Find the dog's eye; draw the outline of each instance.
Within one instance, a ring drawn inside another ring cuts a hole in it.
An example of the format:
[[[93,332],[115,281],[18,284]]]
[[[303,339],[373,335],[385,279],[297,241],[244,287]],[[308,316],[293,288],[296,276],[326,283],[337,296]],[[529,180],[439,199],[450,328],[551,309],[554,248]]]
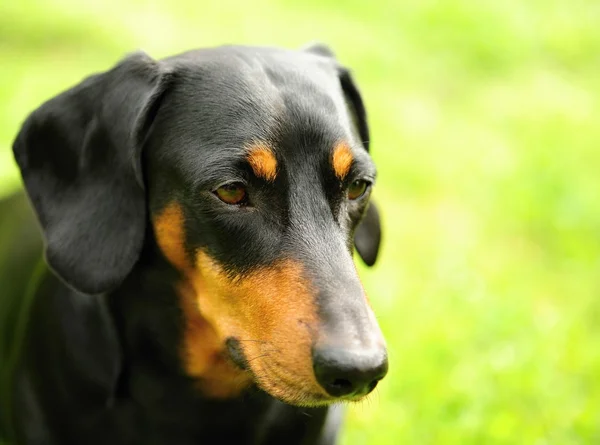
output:
[[[233,205],[245,204],[247,196],[246,190],[243,184],[239,182],[234,182],[232,183],[225,184],[217,188],[214,192],[220,200],[228,204]]]
[[[350,200],[356,200],[360,198],[365,194],[369,187],[370,183],[365,180],[359,179],[351,183],[348,189],[347,195]]]

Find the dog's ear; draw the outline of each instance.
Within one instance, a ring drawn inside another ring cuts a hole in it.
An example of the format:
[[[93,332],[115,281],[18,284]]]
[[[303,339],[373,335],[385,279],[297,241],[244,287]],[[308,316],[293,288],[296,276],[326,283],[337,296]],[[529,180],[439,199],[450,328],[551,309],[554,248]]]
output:
[[[370,146],[370,134],[367,119],[366,109],[358,88],[351,75],[350,71],[343,67],[339,67],[339,75],[340,81],[346,100],[347,105],[350,110],[350,114],[359,137],[362,144],[368,153]]]
[[[374,265],[378,256],[381,239],[381,229],[379,212],[375,203],[371,200],[363,217],[355,231],[354,238],[355,247],[359,255],[366,265],[370,266]]]
[[[366,265],[371,266],[375,264],[378,254],[381,241],[381,228],[379,212],[375,203],[371,199],[366,211],[355,232],[354,239],[355,248]],[[356,131],[367,153],[370,147],[370,135],[365,106],[358,88],[352,78],[350,72],[346,68],[340,67],[339,70],[340,81],[353,122]]]
[[[321,42],[315,42],[317,41],[306,44],[301,50],[311,53],[331,58],[336,59],[335,53],[329,46]]]
[[[359,90],[351,75],[350,70],[338,63],[334,51],[325,44],[319,42],[308,44],[301,49],[307,52],[335,60],[341,87],[348,107],[350,116],[353,122],[360,141],[367,151],[369,151],[370,145],[370,134],[367,119],[366,109]]]
[[[366,109],[359,90],[351,75],[350,71],[336,62],[340,83],[355,131],[365,149],[369,152],[370,144],[370,134],[367,119]],[[376,204],[371,200],[368,208],[354,235],[354,243],[357,251],[362,259],[368,266],[372,266],[376,261],[381,240],[381,230],[379,214]],[[321,43],[314,43],[303,47],[304,51],[336,60],[335,52],[326,45]]]
[[[135,53],[126,58],[109,71],[89,77],[78,85],[43,104],[27,118],[13,145],[13,150],[28,194],[38,217],[46,241],[46,258],[49,265],[68,285],[81,292],[91,294],[105,292],[119,285],[129,273],[137,261],[144,241],[146,222],[146,206],[143,174],[141,166],[141,149],[152,122],[169,79],[169,74],[163,71],[159,63],[143,53]]]

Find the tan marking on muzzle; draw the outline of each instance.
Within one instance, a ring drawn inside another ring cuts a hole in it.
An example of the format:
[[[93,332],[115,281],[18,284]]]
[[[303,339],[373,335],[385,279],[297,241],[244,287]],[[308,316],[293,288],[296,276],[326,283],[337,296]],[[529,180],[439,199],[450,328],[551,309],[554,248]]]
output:
[[[201,250],[197,255],[194,285],[198,307],[203,316],[215,330],[222,341],[232,336],[239,340],[251,370],[259,386],[272,395],[290,403],[301,404],[315,403],[328,397],[314,377],[312,358],[313,333],[320,327],[315,300],[316,293],[309,285],[301,264],[291,259],[281,260],[272,265],[259,268],[243,276],[229,276],[214,259]]]
[[[176,290],[179,296],[179,303],[183,313],[185,326],[180,352],[183,365],[188,375],[198,379],[198,385],[201,391],[210,397],[223,398],[237,396],[251,381],[250,376],[240,370],[223,355],[223,344],[218,337],[214,329],[202,316],[198,310],[195,291],[190,282],[190,277],[194,277],[194,270],[185,252],[184,217],[180,204],[172,203],[163,210],[159,216],[154,219],[154,226],[155,236],[159,247],[168,261],[182,273],[182,280],[176,284]]]
[[[154,230],[159,247],[165,256],[182,274],[182,280],[177,285],[185,326],[181,350],[182,362],[188,375],[197,378],[202,392],[208,396],[220,398],[235,397],[254,380],[268,393],[290,403],[302,405],[314,405],[329,398],[314,377],[312,362],[312,346],[315,332],[320,328],[315,300],[316,292],[312,289],[300,263],[290,259],[281,260],[270,266],[258,268],[245,275],[229,276],[219,264],[204,251],[198,251],[194,260],[189,260],[185,251],[184,215],[179,204],[173,202],[154,221]],[[240,371],[226,356],[225,343],[228,337],[238,338],[251,372]]]

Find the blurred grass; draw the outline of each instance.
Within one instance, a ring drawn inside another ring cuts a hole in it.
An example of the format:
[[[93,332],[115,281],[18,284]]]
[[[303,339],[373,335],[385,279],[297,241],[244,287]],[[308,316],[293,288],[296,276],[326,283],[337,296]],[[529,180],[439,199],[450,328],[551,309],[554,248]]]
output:
[[[7,191],[18,183],[9,147],[21,121],[35,106],[92,72],[106,69],[127,52],[140,47],[157,58],[194,47],[230,43],[269,44],[296,47],[314,39],[328,42],[355,72],[370,111],[374,156],[381,172],[375,195],[385,215],[385,244],[380,262],[373,271],[361,270],[390,346],[391,374],[367,402],[351,408],[342,444],[600,444],[600,126],[597,122],[600,110],[600,3],[594,0],[477,2],[468,0],[346,1],[256,1],[224,0],[210,4],[203,2],[22,0],[0,4],[0,190]]]

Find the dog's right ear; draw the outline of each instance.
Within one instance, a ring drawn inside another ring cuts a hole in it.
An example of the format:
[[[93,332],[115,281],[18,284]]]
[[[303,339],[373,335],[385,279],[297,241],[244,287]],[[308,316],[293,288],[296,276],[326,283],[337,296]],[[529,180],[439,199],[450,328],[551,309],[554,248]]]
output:
[[[80,292],[94,294],[107,291],[119,285],[137,262],[144,241],[146,222],[146,210],[144,180],[141,165],[141,150],[170,78],[159,63],[143,53],[136,53],[126,58],[111,70],[89,77],[80,84],[48,101],[30,115],[24,124],[13,146],[15,158],[20,168],[26,189],[42,228],[46,243],[46,259],[51,268],[69,285]]]

